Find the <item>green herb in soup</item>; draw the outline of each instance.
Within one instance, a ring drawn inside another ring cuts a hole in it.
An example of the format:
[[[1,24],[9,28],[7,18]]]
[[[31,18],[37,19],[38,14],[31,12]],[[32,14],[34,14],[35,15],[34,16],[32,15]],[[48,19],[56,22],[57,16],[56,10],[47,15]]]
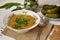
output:
[[[28,24],[28,20],[23,18],[16,18],[16,23],[26,25]]]
[[[8,24],[11,28],[12,27],[16,29],[21,29],[28,28],[33,26],[36,20],[35,18],[30,15],[24,14],[18,14],[20,15],[15,15],[11,17],[8,21]]]

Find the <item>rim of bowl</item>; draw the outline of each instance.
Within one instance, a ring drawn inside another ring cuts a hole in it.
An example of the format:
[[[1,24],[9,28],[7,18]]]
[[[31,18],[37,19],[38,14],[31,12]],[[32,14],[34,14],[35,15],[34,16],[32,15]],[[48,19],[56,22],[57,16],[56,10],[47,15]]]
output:
[[[36,15],[34,16],[37,16],[38,20],[37,19],[38,23],[35,24],[31,27],[30,27],[23,29],[15,29],[11,27],[4,23],[6,21],[5,18],[7,15],[5,16],[3,20],[3,24],[8,27],[8,28],[13,30],[16,31],[27,30],[33,29],[34,28],[39,24],[41,19],[39,15],[36,13],[32,11],[28,10],[17,10],[12,12],[21,11],[19,12],[24,11],[32,12],[32,13]],[[12,13],[11,11],[10,13]],[[32,15],[33,14],[31,14],[31,15]]]

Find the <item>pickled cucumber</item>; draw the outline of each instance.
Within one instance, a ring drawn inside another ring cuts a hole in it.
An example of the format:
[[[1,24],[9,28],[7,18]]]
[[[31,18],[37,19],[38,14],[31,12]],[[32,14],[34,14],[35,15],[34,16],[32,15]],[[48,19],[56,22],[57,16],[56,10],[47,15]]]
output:
[[[43,9],[50,9],[58,7],[55,5],[43,5]]]
[[[46,13],[45,16],[51,18],[58,18],[59,16],[60,15],[56,13],[54,14],[55,13],[50,14]]]
[[[45,12],[50,13],[57,13],[59,8],[57,6],[56,8],[50,9],[49,9]]]
[[[44,5],[42,11],[43,15],[49,18],[60,18],[60,6],[52,5]]]

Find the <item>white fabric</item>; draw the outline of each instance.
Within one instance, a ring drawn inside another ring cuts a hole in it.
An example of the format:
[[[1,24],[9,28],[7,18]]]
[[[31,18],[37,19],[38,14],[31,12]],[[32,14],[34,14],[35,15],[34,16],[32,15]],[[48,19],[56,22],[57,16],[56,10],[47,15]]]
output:
[[[9,10],[0,9],[0,29],[1,30],[2,30],[7,26],[4,26],[3,21],[3,20],[5,16],[9,11]],[[1,33],[1,31],[0,31],[0,35],[1,35],[3,36],[0,36],[0,39],[1,40],[15,40],[15,39],[8,36],[6,36]],[[2,26],[4,28],[2,29],[1,28]]]
[[[1,35],[3,36],[0,36],[0,40],[16,40],[12,38],[4,35],[2,33]]]
[[[3,30],[6,26],[4,26],[3,22],[4,18],[6,15],[7,14],[13,9],[15,9],[17,7],[13,7],[7,10],[3,9],[0,9],[0,34],[1,35],[3,36],[0,36],[0,39],[1,40],[15,40],[15,39],[8,36],[6,36],[2,34],[1,33],[2,31],[1,30]],[[23,4],[24,4],[24,0],[0,0],[0,6],[1,6],[8,2],[17,2]],[[2,26],[3,28],[3,29],[1,28]]]
[[[60,0],[37,0],[39,5],[49,4],[54,5],[60,5]]]
[[[0,0],[0,6],[6,4],[4,3],[13,2],[17,2],[23,4],[24,4],[24,0]]]

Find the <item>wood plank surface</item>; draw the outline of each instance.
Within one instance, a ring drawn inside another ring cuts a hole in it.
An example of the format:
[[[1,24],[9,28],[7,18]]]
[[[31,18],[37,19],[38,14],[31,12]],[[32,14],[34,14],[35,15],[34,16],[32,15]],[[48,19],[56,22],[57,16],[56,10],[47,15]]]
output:
[[[17,33],[7,28],[3,31],[3,35],[4,34],[11,37],[15,38],[17,40],[35,40],[35,39],[37,35],[37,33],[38,27],[35,28],[26,33],[20,34],[22,33]]]
[[[38,28],[40,27],[37,27],[33,29],[26,33],[20,34],[22,33],[17,33],[11,30],[6,27],[4,31],[2,33],[8,36],[15,38],[17,40],[36,40],[37,35],[38,31]],[[42,35],[41,33],[40,40],[45,40],[46,37],[51,27],[51,25],[49,23],[44,29],[43,27]]]

